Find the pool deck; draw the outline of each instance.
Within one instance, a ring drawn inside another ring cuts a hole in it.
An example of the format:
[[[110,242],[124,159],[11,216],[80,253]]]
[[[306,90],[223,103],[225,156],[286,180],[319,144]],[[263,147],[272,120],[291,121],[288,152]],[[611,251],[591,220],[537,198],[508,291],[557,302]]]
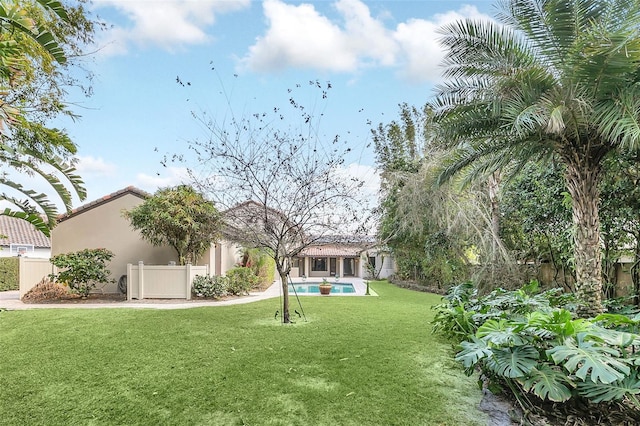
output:
[[[37,304],[25,303],[20,300],[18,291],[8,291],[0,292],[0,307],[9,310],[48,309],[87,309],[110,308],[134,308],[157,309],[185,309],[190,308],[224,306],[249,303],[262,300],[280,297],[281,291],[280,281],[278,281],[262,292],[252,292],[249,296],[220,300],[200,300],[194,299],[190,300],[176,299],[151,299],[124,301],[92,303],[47,303]],[[318,297],[344,297],[364,296],[366,291],[366,285],[364,280],[360,278],[341,278],[339,282],[353,284],[356,292],[351,294],[334,294],[327,296],[322,296],[318,294],[304,294],[304,296]],[[291,279],[295,283],[304,283],[301,278]],[[319,281],[323,278],[310,278],[308,282]],[[370,296],[378,296],[374,291],[370,290]],[[335,280],[331,278],[330,282]]]

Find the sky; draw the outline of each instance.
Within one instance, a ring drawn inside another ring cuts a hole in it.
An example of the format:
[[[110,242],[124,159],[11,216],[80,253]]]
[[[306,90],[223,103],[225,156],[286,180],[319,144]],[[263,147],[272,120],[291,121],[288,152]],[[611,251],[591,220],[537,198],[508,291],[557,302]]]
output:
[[[329,143],[336,134],[351,148],[350,158],[345,158],[345,169],[365,181],[366,190],[375,195],[379,184],[370,132],[372,126],[398,118],[399,103],[422,106],[432,97],[434,86],[441,81],[440,62],[443,56],[437,31],[444,24],[467,17],[486,19],[494,13],[491,1],[372,1],[350,0],[325,1],[245,0],[92,0],[91,13],[107,24],[109,30],[97,32],[95,46],[89,46],[90,55],[83,59],[83,66],[94,72],[93,95],[87,98],[72,89],[67,98],[71,110],[81,117],[77,120],[60,120],[55,126],[64,127],[78,147],[77,171],[84,180],[88,195],[84,202],[75,199],[75,207],[131,185],[152,193],[159,188],[188,182],[185,168],[196,165],[190,162],[161,164],[164,156],[188,154],[190,142],[207,136],[195,117],[205,114],[219,121],[287,106],[290,88],[319,117],[321,134]],[[308,81],[332,84],[327,98],[323,99]]]

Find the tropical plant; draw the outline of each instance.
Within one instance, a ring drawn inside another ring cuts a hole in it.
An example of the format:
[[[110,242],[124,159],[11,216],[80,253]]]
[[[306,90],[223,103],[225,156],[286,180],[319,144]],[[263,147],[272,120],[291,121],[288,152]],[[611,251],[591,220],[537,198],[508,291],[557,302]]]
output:
[[[603,159],[612,151],[632,151],[639,145],[640,75],[637,71],[640,60],[640,2],[624,0],[510,0],[500,4],[499,22],[466,20],[450,24],[442,29],[442,41],[448,51],[444,63],[447,81],[439,87],[434,106],[442,139],[455,149],[441,176],[442,181],[463,169],[471,179],[490,171],[511,168],[517,171],[528,161],[556,159],[564,164],[567,189],[571,196],[575,231],[574,259],[577,279],[576,292],[583,304],[581,312],[586,316],[602,312],[601,294],[602,290],[598,201]]]
[[[571,307],[566,298],[556,290],[536,293],[536,284],[511,292],[498,291],[481,298],[476,298],[474,289],[467,284],[456,287],[442,299],[446,302],[438,306],[434,324],[436,330],[461,342],[455,358],[464,366],[467,375],[479,370],[492,386],[509,389],[524,408],[536,410],[540,406],[533,398],[555,402],[583,399],[595,403],[619,401],[635,412],[640,406],[637,396],[640,392],[640,356],[640,336],[636,332],[640,318],[614,314],[604,314],[590,320],[576,318],[573,312],[563,307]]]
[[[91,290],[98,284],[111,283],[116,281],[109,278],[110,272],[106,267],[106,263],[110,261],[115,253],[103,248],[97,249],[86,249],[76,252],[61,254],[51,257],[50,262],[55,266],[60,269],[60,272],[49,275],[49,278],[55,282],[65,284],[72,290],[84,297],[88,296]]]
[[[180,265],[196,262],[202,255],[219,237],[222,224],[221,217],[214,204],[190,186],[180,185],[175,187],[159,189],[154,195],[148,198],[142,203],[128,211],[123,211],[123,216],[130,220],[132,228],[140,231],[142,238],[157,246],[168,245],[174,248],[177,252]]]
[[[46,127],[45,121],[60,114],[73,116],[63,101],[66,85],[81,85],[73,76],[79,73],[63,72],[92,40],[95,22],[90,20],[81,0],[75,4],[49,0],[8,1],[0,3],[0,108],[0,163],[3,167],[3,172],[0,176],[0,184],[3,188],[0,198],[13,206],[0,213],[26,220],[47,235],[55,223],[57,208],[47,194],[31,190],[15,180],[15,174],[41,176],[56,194],[66,209],[70,211],[72,191],[82,200],[87,196],[82,182],[75,172],[71,158],[76,152],[76,147],[64,131]]]

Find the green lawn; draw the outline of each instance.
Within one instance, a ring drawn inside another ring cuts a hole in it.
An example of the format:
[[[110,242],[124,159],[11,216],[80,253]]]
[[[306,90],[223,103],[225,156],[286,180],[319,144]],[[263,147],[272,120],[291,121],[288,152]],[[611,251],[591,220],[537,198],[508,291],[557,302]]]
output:
[[[0,425],[429,425],[486,425],[486,417],[476,409],[481,395],[473,378],[467,378],[451,358],[451,345],[431,333],[432,304],[439,302],[438,296],[399,289],[383,282],[371,285],[381,297],[301,297],[308,319],[287,327],[274,320],[278,299],[242,305],[176,310],[99,309],[39,310],[0,312]],[[294,297],[291,308],[299,309]]]

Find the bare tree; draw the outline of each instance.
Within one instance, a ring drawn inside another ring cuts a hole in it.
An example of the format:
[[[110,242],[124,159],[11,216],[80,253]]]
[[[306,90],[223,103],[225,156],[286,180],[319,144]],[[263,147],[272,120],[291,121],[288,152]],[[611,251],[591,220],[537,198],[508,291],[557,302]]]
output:
[[[189,173],[194,183],[213,198],[219,208],[224,209],[224,218],[227,224],[225,238],[247,247],[263,249],[273,257],[281,281],[283,297],[282,322],[290,323],[289,310],[288,276],[292,266],[291,260],[304,249],[327,234],[345,231],[349,225],[352,231],[364,216],[363,203],[358,202],[362,181],[345,173],[344,162],[350,148],[336,136],[327,141],[320,136],[318,125],[323,114],[308,110],[291,96],[285,108],[275,108],[268,112],[235,118],[221,122],[202,114],[194,115],[205,128],[208,137],[189,143],[198,158],[198,166],[190,168]],[[322,100],[326,99],[330,84],[323,85],[316,81],[309,84],[321,92]]]

